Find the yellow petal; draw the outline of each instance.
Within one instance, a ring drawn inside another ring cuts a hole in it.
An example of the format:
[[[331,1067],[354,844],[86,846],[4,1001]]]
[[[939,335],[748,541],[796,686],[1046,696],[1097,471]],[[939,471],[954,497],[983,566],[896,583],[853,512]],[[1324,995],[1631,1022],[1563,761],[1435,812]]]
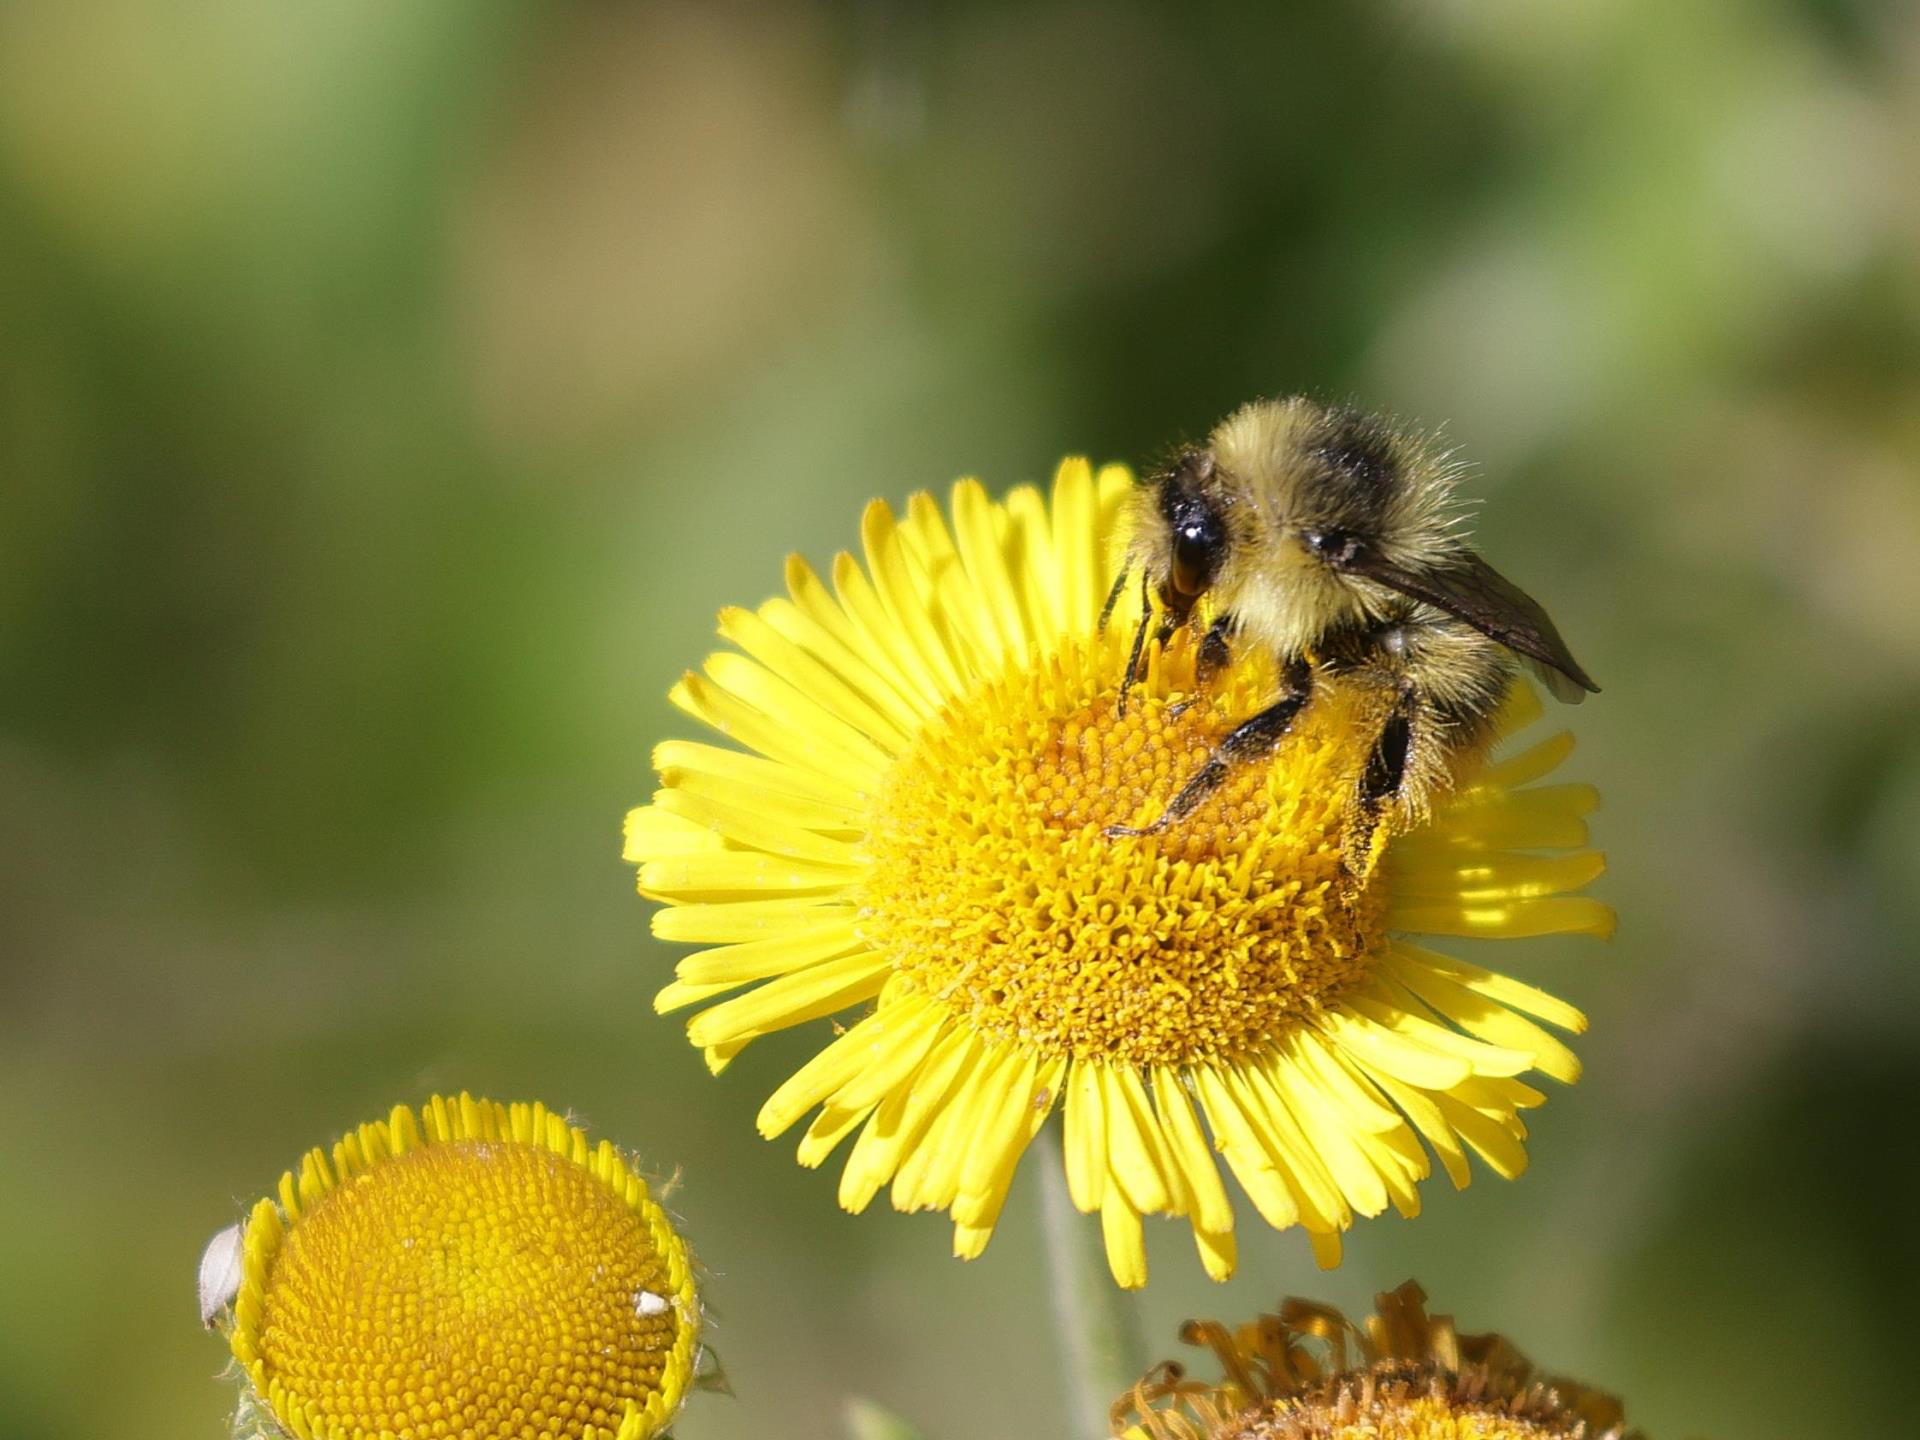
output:
[[[1229,1085],[1239,1088],[1249,1117],[1265,1144],[1275,1166],[1294,1192],[1304,1225],[1308,1229],[1345,1228],[1351,1221],[1351,1209],[1330,1169],[1326,1158],[1308,1139],[1278,1091],[1269,1070],[1263,1066],[1246,1066],[1229,1078]]]
[[[849,554],[836,555],[833,570],[833,584],[842,604],[864,634],[864,653],[883,654],[910,692],[930,707],[950,693],[909,638],[894,624],[885,603],[865,572]]]
[[[1413,832],[1407,840],[1444,834],[1446,843],[1460,847],[1510,849],[1568,849],[1586,846],[1588,831],[1583,818],[1599,804],[1599,792],[1589,785],[1535,786],[1517,791],[1463,792],[1456,802],[1442,805],[1426,831]]]
[[[1518,1075],[1531,1067],[1530,1053],[1502,1048],[1457,1032],[1437,1022],[1416,997],[1383,971],[1345,997],[1345,1004],[1393,1030],[1399,1036],[1438,1053],[1457,1055],[1468,1063],[1475,1075]]]
[[[1387,924],[1400,929],[1399,912],[1412,901],[1454,901],[1467,906],[1529,899],[1579,890],[1605,872],[1605,855],[1591,850],[1545,856],[1506,851],[1451,851],[1436,847],[1421,854],[1418,863],[1396,862],[1394,852],[1389,850],[1388,865],[1391,900]]]
[[[1237,1242],[1232,1230],[1211,1231],[1195,1224],[1193,1231],[1196,1247],[1204,1269],[1209,1278],[1217,1282],[1224,1282],[1232,1277],[1237,1266]]]
[[[842,1009],[878,994],[889,968],[885,958],[863,951],[767,982],[753,990],[699,1013],[687,1025],[691,1042],[703,1047],[752,1038]]]
[[[1183,1208],[1190,1214],[1195,1230],[1213,1234],[1216,1246],[1221,1235],[1230,1243],[1233,1224],[1232,1208],[1189,1097],[1172,1068],[1162,1066],[1153,1071],[1154,1097],[1185,1197]]]
[[[1517,789],[1542,778],[1556,769],[1570,756],[1575,747],[1575,738],[1570,731],[1561,731],[1542,740],[1511,756],[1490,764],[1473,779],[1468,791],[1484,793],[1496,789]]]
[[[843,1172],[839,1196],[842,1207],[858,1213],[893,1178],[905,1156],[918,1144],[934,1114],[943,1109],[977,1061],[983,1044],[970,1030],[954,1027],[940,1034],[909,1082],[893,1090],[874,1112],[856,1140]]]
[[[1022,485],[1009,492],[1003,504],[1011,526],[1007,542],[1018,578],[1017,588],[1030,633],[1045,642],[1064,631],[1064,600],[1060,575],[1052,546],[1047,508],[1037,488]]]
[[[869,793],[882,781],[885,757],[861,759],[844,750],[824,751],[786,725],[778,723],[705,675],[689,673],[669,691],[669,700],[680,709],[733,740],[776,761],[818,784],[836,782],[857,792]]]
[[[1338,1101],[1345,1120],[1351,1127],[1371,1133],[1384,1133],[1404,1128],[1404,1119],[1370,1087],[1365,1085],[1338,1063],[1326,1040],[1313,1030],[1299,1027],[1287,1037],[1280,1051],[1308,1069],[1328,1095]]]
[[[1131,1067],[1098,1067],[1097,1072],[1103,1090],[1102,1109],[1106,1123],[1105,1148],[1109,1178],[1119,1185],[1131,1208],[1142,1214],[1168,1211],[1172,1201],[1157,1125],[1152,1118],[1137,1072]]]
[[[865,1071],[877,1065],[898,1064],[903,1056],[916,1060],[925,1047],[911,1043],[926,1034],[900,1022],[924,1015],[924,1005],[910,1008],[907,1017],[897,1017],[889,1006],[865,1017],[808,1061],[773,1093],[760,1109],[757,1125],[762,1137],[770,1139],[785,1131],[807,1111],[835,1094]]]
[[[664,763],[660,752],[669,750],[667,741],[656,748],[655,763],[661,774],[663,788],[718,800],[791,826],[852,840],[866,825],[864,806],[853,799],[831,802],[748,778],[751,772],[708,760],[697,766],[679,762],[674,751]],[[731,761],[762,765],[790,774],[785,768],[761,757],[714,749],[711,756],[725,756]]]
[[[1504,1127],[1446,1093],[1432,1097],[1449,1125],[1497,1173],[1507,1179],[1514,1179],[1526,1171],[1528,1160],[1524,1145]]]
[[[1363,1215],[1378,1215],[1389,1202],[1385,1184],[1349,1131],[1341,1111],[1315,1084],[1305,1071],[1284,1058],[1277,1058],[1261,1068],[1287,1106],[1315,1154],[1321,1159],[1348,1207]]]
[[[1075,457],[1062,461],[1056,472],[1053,489],[1052,530],[1061,581],[1064,629],[1080,634],[1092,630],[1101,597],[1099,539],[1094,522],[1096,499],[1091,468],[1084,458]]]
[[[1579,1080],[1582,1065],[1571,1049],[1540,1026],[1483,995],[1478,994],[1433,971],[1408,962],[1394,966],[1392,973],[1442,1015],[1462,1028],[1496,1046],[1531,1055],[1533,1067],[1565,1084]]]
[[[784,636],[820,658],[895,723],[910,731],[928,711],[928,697],[908,680],[840,607],[819,577],[798,557],[788,558],[790,601],[770,600],[760,608],[760,616]]]
[[[856,911],[852,905],[829,898],[807,896],[705,903],[674,904],[655,912],[650,921],[654,936],[665,941],[713,944],[738,943],[808,932],[835,921],[852,919]]]
[[[724,842],[707,829],[656,805],[648,805],[630,810],[625,817],[623,857],[628,863],[639,864],[655,859],[712,853],[724,849]]]
[[[1407,1084],[1430,1090],[1446,1089],[1471,1075],[1472,1064],[1456,1055],[1444,1053],[1406,1039],[1358,1009],[1343,1004],[1330,1007],[1315,1017],[1314,1024],[1333,1045],[1360,1061],[1368,1072],[1393,1076]]]
[[[1081,1212],[1089,1214],[1101,1208],[1106,1177],[1104,1091],[1097,1064],[1080,1060],[1070,1066],[1063,1118],[1063,1147],[1066,1178],[1070,1197]]]
[[[933,590],[932,618],[950,651],[956,656],[964,675],[995,674],[1003,654],[997,625],[970,578],[936,502],[926,492],[918,492],[909,501],[909,519],[899,529]]]
[[[893,759],[886,749],[829,711],[790,682],[745,655],[720,650],[708,656],[702,668],[714,684],[759,714],[770,718],[811,753],[827,752],[820,762],[832,768],[847,767],[851,773],[883,775]]]
[[[724,801],[686,791],[665,790],[656,797],[655,808],[709,830],[732,845],[836,867],[852,874],[863,868],[853,848],[844,840],[828,837],[780,821],[761,811],[757,813]]]
[[[1294,1193],[1268,1155],[1267,1148],[1254,1129],[1237,1095],[1213,1067],[1196,1067],[1193,1076],[1199,1101],[1219,1142],[1221,1153],[1266,1222],[1278,1230],[1298,1223],[1301,1213]]]
[[[1399,954],[1416,962],[1421,967],[1444,976],[1465,987],[1513,1009],[1522,1011],[1570,1033],[1583,1034],[1587,1028],[1586,1016],[1575,1007],[1534,987],[1441,953],[1401,942],[1395,947]]]
[[[1465,1188],[1471,1180],[1471,1174],[1463,1147],[1432,1094],[1380,1074],[1375,1080],[1403,1111],[1438,1157],[1455,1188]]]
[[[858,687],[845,680],[818,657],[790,639],[762,615],[736,606],[721,611],[720,632],[773,673],[798,687],[827,712],[889,753],[898,754],[910,745],[910,737],[886,706],[876,704]]]
[[[1025,653],[1029,640],[1018,596],[1007,569],[1005,556],[995,524],[998,515],[978,481],[964,480],[955,485],[952,496],[957,545],[972,582],[1000,640],[1000,656]]]
[[[815,963],[834,958],[864,946],[851,920],[837,915],[821,924],[758,940],[697,952],[681,959],[676,967],[677,978],[691,985],[729,987],[789,973]]]
[[[963,684],[952,654],[936,629],[928,612],[933,588],[899,536],[891,511],[882,500],[868,504],[862,519],[862,537],[873,582],[893,622],[893,633],[907,641],[937,694],[958,694]]]
[[[844,892],[854,875],[847,866],[827,865],[754,851],[721,851],[668,857],[641,865],[639,887],[651,896],[711,901],[733,896],[763,895],[769,892],[826,895]]]
[[[695,983],[675,978],[655,993],[653,1002],[656,1013],[665,1015],[689,1006],[705,1004],[737,988],[734,982],[717,982]]]
[[[803,1136],[796,1152],[798,1163],[807,1168],[817,1168],[844,1139],[866,1121],[873,1107],[857,1108],[841,1108],[829,1102],[817,1115]]]
[[[1003,1174],[1010,1178],[1011,1163],[1025,1147],[1026,1120],[1031,1112],[1037,1077],[1037,1061],[1031,1053],[1014,1052],[1012,1059],[997,1071],[989,1088],[983,1088],[981,1115],[964,1153],[951,1213],[957,1224],[990,1227],[998,1211],[997,1199],[1004,1197],[1004,1185],[998,1183]]]
[[[970,1201],[965,1189],[953,1212],[960,1229],[969,1232],[970,1258],[981,1252],[1003,1208],[1020,1159],[1048,1117],[1065,1068],[1064,1056],[1038,1062],[1023,1076],[1016,1097],[1016,1123],[999,1150],[998,1159]]]
[[[962,1074],[959,1085],[931,1120],[926,1133],[904,1158],[893,1180],[891,1197],[896,1210],[948,1209],[957,1198],[972,1139],[980,1133],[986,1112],[1001,1098],[1021,1057],[1009,1047],[986,1046],[979,1059]]]
[[[1102,1231],[1110,1270],[1117,1284],[1124,1289],[1137,1289],[1146,1285],[1147,1266],[1141,1217],[1128,1206],[1116,1187],[1108,1187],[1101,1208]]]
[[[1413,901],[1392,907],[1391,920],[1395,928],[1417,933],[1502,938],[1526,938],[1565,933],[1578,933],[1606,939],[1614,933],[1616,918],[1611,908],[1589,896],[1560,896],[1536,899],[1473,903],[1464,900],[1450,903]]]
[[[1308,1231],[1308,1235],[1316,1264],[1322,1270],[1336,1269],[1342,1263],[1343,1246],[1340,1234],[1336,1232]]]

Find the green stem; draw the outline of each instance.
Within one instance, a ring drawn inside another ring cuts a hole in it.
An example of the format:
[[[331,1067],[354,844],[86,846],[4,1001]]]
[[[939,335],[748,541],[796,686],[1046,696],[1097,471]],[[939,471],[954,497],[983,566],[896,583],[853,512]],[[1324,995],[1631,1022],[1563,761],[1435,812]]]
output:
[[[1041,1215],[1055,1324],[1062,1348],[1071,1434],[1075,1440],[1108,1440],[1110,1407],[1138,1379],[1144,1368],[1139,1322],[1131,1297],[1109,1275],[1100,1224],[1075,1210],[1067,1189],[1058,1120],[1048,1123],[1035,1141],[1041,1184]]]

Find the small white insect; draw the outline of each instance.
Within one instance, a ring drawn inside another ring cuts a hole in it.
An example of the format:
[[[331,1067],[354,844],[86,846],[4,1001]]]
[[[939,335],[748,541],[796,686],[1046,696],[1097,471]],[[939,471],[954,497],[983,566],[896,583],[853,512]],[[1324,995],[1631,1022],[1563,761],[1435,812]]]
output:
[[[237,1222],[215,1233],[203,1252],[198,1269],[198,1296],[203,1326],[211,1328],[219,1317],[230,1308],[242,1284],[242,1224]]]
[[[668,1299],[656,1293],[645,1290],[636,1291],[634,1299],[634,1307],[636,1315],[641,1318],[649,1318],[665,1314],[671,1307]]]

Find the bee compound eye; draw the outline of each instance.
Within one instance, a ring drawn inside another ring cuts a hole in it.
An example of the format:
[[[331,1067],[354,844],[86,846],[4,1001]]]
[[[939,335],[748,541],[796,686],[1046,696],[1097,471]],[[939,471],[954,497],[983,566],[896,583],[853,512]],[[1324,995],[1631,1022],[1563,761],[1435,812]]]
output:
[[[1179,524],[1174,530],[1170,579],[1174,589],[1187,598],[1197,597],[1207,588],[1218,565],[1223,538],[1218,525],[1211,515],[1203,515]]]

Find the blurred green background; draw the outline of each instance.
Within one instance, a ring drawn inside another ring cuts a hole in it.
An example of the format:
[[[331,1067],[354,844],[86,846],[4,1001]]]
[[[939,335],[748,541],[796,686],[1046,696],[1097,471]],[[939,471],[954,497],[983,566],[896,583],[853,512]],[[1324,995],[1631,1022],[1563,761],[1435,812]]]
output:
[[[979,473],[995,489],[1047,475],[1061,453],[1138,461],[1253,395],[1303,389],[1441,423],[1482,469],[1484,549],[1546,602],[1607,692],[1577,715],[1622,930],[1614,945],[1538,943],[1496,957],[1589,1009],[1588,1079],[1538,1114],[1532,1175],[1429,1194],[1421,1220],[1362,1222],[1340,1272],[1314,1273],[1302,1238],[1248,1224],[1239,1278],[1210,1287],[1177,1226],[1156,1225],[1143,1319],[1163,1351],[1189,1314],[1247,1315],[1292,1291],[1353,1305],[1413,1274],[1469,1327],[1506,1329],[1542,1360],[1617,1388],[1659,1440],[1909,1434],[1920,1233],[1912,1212],[1920,963],[1920,11],[1894,0],[1395,0],[1286,6],[343,3],[303,6],[14,1],[0,7],[0,1172],[0,1436],[186,1439],[223,1433],[222,1345],[195,1324],[191,1273],[201,1244],[306,1145],[434,1087],[548,1100],[686,1177],[676,1200],[711,1271],[716,1339],[739,1394],[694,1402],[687,1438],[834,1434],[845,1396],[862,1391],[952,1437],[1063,1432],[1027,1173],[985,1259],[956,1264],[943,1219],[838,1212],[833,1179],[752,1136],[751,1114],[822,1032],[763,1041],[718,1082],[649,999],[671,967],[617,854],[621,812],[650,793],[650,743],[687,730],[663,691],[707,650],[716,607],[768,595],[791,548],[821,559],[854,540],[859,503]]]

